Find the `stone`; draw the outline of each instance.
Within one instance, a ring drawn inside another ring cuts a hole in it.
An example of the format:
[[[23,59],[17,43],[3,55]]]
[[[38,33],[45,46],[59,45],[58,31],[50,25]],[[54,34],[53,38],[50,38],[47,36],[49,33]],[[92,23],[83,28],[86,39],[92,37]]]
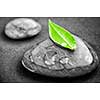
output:
[[[19,19],[15,19],[9,22],[5,27],[5,32],[6,36],[10,37],[8,38],[16,39],[20,39],[34,36],[38,34],[41,30],[41,25],[39,23],[32,19],[26,18],[17,18]]]
[[[77,46],[76,50],[72,51],[71,51],[68,49],[62,48],[57,45],[54,43],[49,39],[45,40],[38,45],[37,47],[33,48],[33,47],[27,51],[26,51],[22,60],[22,63],[24,67],[28,69],[28,70],[33,72],[36,73],[49,76],[56,77],[73,77],[82,75],[86,74],[90,72],[97,67],[98,63],[98,58],[95,52],[91,46],[88,43],[77,36],[74,35],[74,36],[76,40]]]

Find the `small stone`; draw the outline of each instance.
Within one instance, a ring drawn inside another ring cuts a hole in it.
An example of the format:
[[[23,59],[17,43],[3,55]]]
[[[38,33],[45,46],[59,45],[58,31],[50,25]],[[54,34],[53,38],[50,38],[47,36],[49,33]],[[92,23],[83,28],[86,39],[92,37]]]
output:
[[[16,39],[20,39],[24,38],[31,37],[38,34],[41,30],[41,25],[39,23],[32,19],[26,18],[17,18],[19,19],[15,19],[11,21],[6,25],[5,29],[5,33],[9,38]]]

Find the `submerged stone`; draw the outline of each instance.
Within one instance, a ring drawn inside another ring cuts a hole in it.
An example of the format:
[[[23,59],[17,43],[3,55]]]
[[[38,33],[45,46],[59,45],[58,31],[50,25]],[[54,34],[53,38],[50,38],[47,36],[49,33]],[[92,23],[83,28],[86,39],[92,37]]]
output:
[[[73,77],[83,75],[90,72],[94,69],[95,69],[98,63],[98,58],[92,47],[89,44],[78,37],[76,36],[74,36],[76,40],[77,44],[77,47],[75,51],[71,51],[67,49],[61,48],[53,43],[52,41],[48,39],[40,43],[37,47],[33,48],[32,48],[25,53],[23,59],[22,58],[22,63],[24,66],[24,67],[33,72],[40,74],[56,77]]]
[[[9,38],[16,39],[20,39],[24,38],[31,37],[38,34],[41,30],[41,25],[39,23],[32,19],[26,18],[17,18],[19,19],[15,19],[11,21],[6,25],[5,29],[5,33]]]

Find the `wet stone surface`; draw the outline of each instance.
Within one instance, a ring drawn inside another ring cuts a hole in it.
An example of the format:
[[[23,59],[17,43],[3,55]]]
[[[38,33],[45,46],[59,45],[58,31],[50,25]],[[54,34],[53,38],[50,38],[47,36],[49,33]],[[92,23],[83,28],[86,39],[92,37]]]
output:
[[[23,59],[24,67],[30,70],[31,71],[33,70],[28,67],[31,65],[31,67],[33,67],[34,72],[37,72],[35,73],[51,76],[55,77],[54,76],[62,77],[69,76],[73,76],[74,77],[74,73],[73,75],[72,74],[70,74],[74,72],[76,68],[80,68],[81,70],[85,67],[88,67],[88,69],[85,73],[85,74],[91,71],[93,71],[91,70],[95,68],[93,67],[92,69],[92,64],[94,59],[93,56],[94,56],[91,52],[88,47],[84,42],[83,40],[82,40],[78,37],[74,35],[75,38],[77,43],[77,47],[75,51],[71,51],[67,49],[61,48],[53,43],[50,39],[45,40],[38,45],[38,46],[31,50],[31,49],[27,51],[26,52]],[[24,59],[28,59],[27,57],[25,58],[25,56],[26,54],[31,55],[30,64],[30,65],[25,64],[27,65],[24,64],[28,62],[24,60]],[[77,72],[77,76],[79,76],[83,74],[85,72],[83,71],[80,72],[82,73],[78,73],[76,70],[75,75]],[[43,69],[43,68],[48,70],[51,70],[51,72],[49,72],[45,70],[46,71],[40,71]],[[35,70],[34,67],[31,63],[31,60],[35,65]],[[52,76],[54,75],[52,73],[52,72],[53,71],[55,71],[56,75]],[[61,72],[62,74],[62,76],[60,76],[60,75],[57,71]],[[72,72],[69,74],[68,70],[72,70]],[[63,73],[63,71],[64,70],[67,72]],[[26,53],[30,51],[30,54]],[[42,69],[39,69],[38,67],[42,68]]]
[[[37,82],[59,82],[64,83],[81,82],[85,83],[85,82],[89,83],[88,82],[94,83],[92,82],[100,82],[100,63],[98,66],[95,70],[90,73],[83,76],[78,77],[69,79],[70,78],[53,78],[40,75],[29,71],[25,68],[23,66],[20,61],[22,60],[23,55],[29,48],[33,47],[33,48],[37,47],[39,43],[40,43],[48,38],[48,34],[47,23],[49,18],[43,17],[36,17],[30,18],[38,22],[42,25],[42,29],[39,35],[36,36],[28,39],[22,40],[22,39],[17,41],[10,39],[4,35],[4,31],[5,25],[16,18],[10,17],[5,17],[7,18],[1,17],[0,20],[0,82]],[[80,37],[86,40],[93,48],[96,52],[100,60],[100,18],[52,18],[53,21],[66,28]],[[75,74],[74,72],[76,71],[81,73],[81,69],[77,67],[76,69],[69,70],[69,73],[72,72]],[[82,71],[86,71],[89,69],[94,67],[84,67]],[[97,62],[95,61],[94,61],[95,63]],[[70,63],[71,65],[73,64],[71,63]],[[62,72],[65,73],[65,71]],[[34,63],[33,65],[35,66]],[[58,70],[57,72],[59,72]]]

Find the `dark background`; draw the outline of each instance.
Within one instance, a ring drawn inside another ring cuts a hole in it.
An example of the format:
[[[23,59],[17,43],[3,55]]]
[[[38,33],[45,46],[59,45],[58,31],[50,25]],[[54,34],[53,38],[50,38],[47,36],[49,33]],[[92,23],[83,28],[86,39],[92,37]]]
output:
[[[41,18],[35,17],[31,18],[35,20],[38,22],[42,25],[42,30],[39,35],[36,36],[28,39],[16,40],[9,39],[9,38],[4,35],[4,29],[5,25],[11,20],[16,18],[8,18],[10,17],[2,18],[1,16],[0,21],[0,82],[37,82],[43,82],[41,83],[47,82],[51,83],[52,82],[60,82],[58,83],[65,82],[74,82],[72,83],[79,82],[100,82],[100,65],[98,66],[96,70],[95,70],[89,74],[80,77],[72,78],[54,78],[38,75],[31,72],[24,68],[20,62],[23,56],[24,52],[33,46],[34,46],[38,45],[36,44],[48,38],[48,18],[43,17]],[[69,30],[87,41],[93,47],[97,54],[100,60],[100,18],[51,18],[53,21]]]

